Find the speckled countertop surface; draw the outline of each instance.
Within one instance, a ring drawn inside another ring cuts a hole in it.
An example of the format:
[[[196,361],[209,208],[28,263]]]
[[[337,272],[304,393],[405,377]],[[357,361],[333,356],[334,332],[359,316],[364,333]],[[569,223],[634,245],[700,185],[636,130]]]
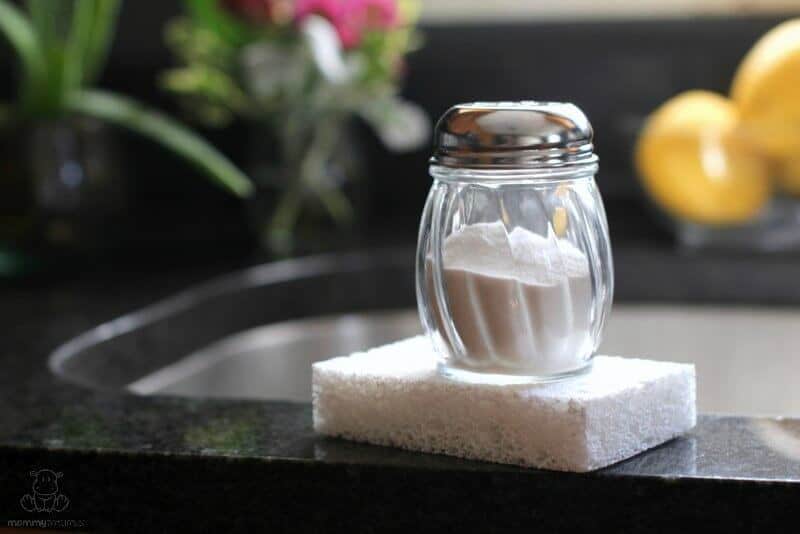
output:
[[[319,437],[312,432],[310,405],[289,403],[151,398],[95,392],[62,382],[47,371],[46,358],[58,344],[96,324],[163,297],[216,272],[213,268],[171,275],[117,272],[113,278],[92,275],[46,286],[1,289],[0,316],[4,325],[0,350],[0,521],[47,519],[78,521],[60,526],[141,532],[145,529],[190,531],[267,529],[286,532],[330,530],[380,531],[387,527],[498,530],[582,531],[586,529],[668,531],[691,525],[712,532],[786,530],[800,496],[800,421],[702,416],[696,429],[687,435],[615,466],[590,474],[553,473],[408,452]],[[59,491],[71,499],[67,510],[42,514],[24,511],[19,500],[32,489],[31,470],[51,469],[62,473]],[[636,271],[623,256],[622,273]],[[633,289],[623,281],[622,294]]]

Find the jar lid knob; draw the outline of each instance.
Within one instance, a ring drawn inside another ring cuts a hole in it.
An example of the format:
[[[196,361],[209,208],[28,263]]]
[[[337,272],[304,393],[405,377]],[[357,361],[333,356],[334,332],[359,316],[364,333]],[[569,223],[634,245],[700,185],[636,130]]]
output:
[[[585,114],[573,103],[522,101],[517,102],[477,102],[461,104],[451,107],[438,121],[435,131],[435,148],[431,164],[449,167],[486,169],[491,168],[513,169],[562,167],[595,164],[598,158],[593,152],[593,130]]]

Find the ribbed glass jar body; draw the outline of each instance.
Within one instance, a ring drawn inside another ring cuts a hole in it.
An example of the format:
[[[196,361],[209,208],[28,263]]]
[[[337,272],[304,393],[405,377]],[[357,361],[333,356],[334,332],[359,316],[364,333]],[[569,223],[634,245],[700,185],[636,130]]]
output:
[[[434,180],[421,220],[417,253],[417,299],[421,320],[440,357],[440,370],[446,375],[465,380],[503,383],[549,381],[576,374],[588,369],[598,346],[613,297],[613,266],[605,210],[594,179],[596,163],[576,167],[504,170],[458,169],[434,165],[430,169]]]

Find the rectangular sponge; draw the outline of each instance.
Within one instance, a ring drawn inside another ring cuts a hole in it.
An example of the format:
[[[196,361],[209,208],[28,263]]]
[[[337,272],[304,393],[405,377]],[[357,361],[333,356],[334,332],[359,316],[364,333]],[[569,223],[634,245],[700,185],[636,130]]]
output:
[[[313,414],[315,430],[322,434],[375,444],[473,459],[556,470],[584,472],[600,468],[623,460],[662,443],[691,429],[696,424],[695,373],[693,365],[597,355],[590,373],[558,382],[534,385],[501,385],[461,383],[440,376],[436,369],[437,358],[428,339],[419,336],[348,356],[335,358],[313,364]]]

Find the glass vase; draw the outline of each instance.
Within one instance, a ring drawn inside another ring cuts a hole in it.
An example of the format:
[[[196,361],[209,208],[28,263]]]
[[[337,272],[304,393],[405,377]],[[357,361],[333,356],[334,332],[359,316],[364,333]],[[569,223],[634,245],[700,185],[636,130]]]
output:
[[[800,251],[800,202],[795,198],[779,195],[773,198],[755,220],[745,223],[732,226],[717,226],[697,224],[687,221],[674,220],[673,224],[678,242],[683,248],[693,251],[709,250],[748,253],[752,252],[761,253]]]
[[[250,217],[260,244],[271,253],[280,256],[335,249],[353,240],[365,214],[366,196],[365,185],[362,179],[364,166],[361,148],[353,127],[346,118],[337,116],[299,125],[290,121],[260,125],[255,131],[251,160],[250,173],[256,184],[256,194],[249,207]]]
[[[122,237],[128,189],[120,158],[120,148],[113,131],[102,123],[92,119],[72,117],[36,122],[5,130],[1,147],[3,172],[0,187],[0,249],[2,256],[0,271],[6,275],[18,275],[67,257],[71,259],[93,255],[117,247]]]

